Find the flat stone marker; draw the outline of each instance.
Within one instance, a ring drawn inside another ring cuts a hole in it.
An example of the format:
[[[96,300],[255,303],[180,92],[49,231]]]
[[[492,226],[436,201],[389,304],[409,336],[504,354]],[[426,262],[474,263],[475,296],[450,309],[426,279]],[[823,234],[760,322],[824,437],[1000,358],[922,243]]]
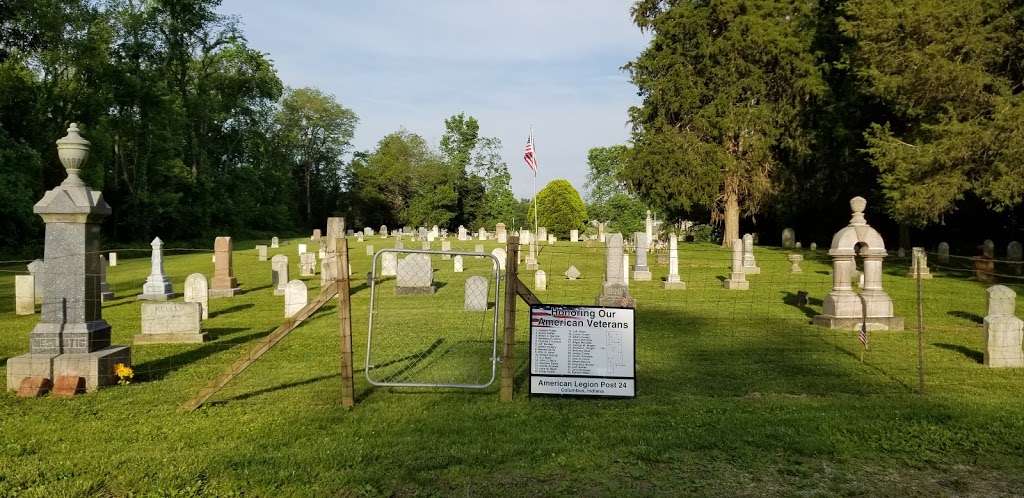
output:
[[[455,273],[460,273],[464,271],[463,258],[460,254],[453,257],[453,267]]]
[[[231,297],[240,292],[240,287],[233,273],[233,244],[232,237],[222,236],[215,239],[215,264],[214,273],[210,287],[209,294],[211,298],[216,298]]]
[[[108,263],[110,267],[116,267],[117,265],[117,256],[118,258],[117,252],[109,252],[108,255]]]
[[[298,280],[291,280],[286,284],[285,297],[284,316],[288,318],[293,316],[308,304],[308,294],[305,282]]]
[[[21,381],[16,393],[17,397],[28,398],[42,397],[50,391],[52,387],[51,379],[40,376],[33,376],[31,377],[24,377]]]
[[[580,278],[581,274],[579,270],[572,264],[564,273],[565,277],[570,280],[576,280]]]
[[[546,291],[546,286],[547,282],[546,273],[542,270],[537,270],[534,275],[535,279],[535,284],[534,288],[538,291]]]
[[[724,288],[732,290],[749,290],[749,283],[746,279],[746,274],[744,264],[744,240],[740,239],[734,239],[732,245],[732,269],[730,278],[723,282]]]
[[[187,303],[198,303],[201,307],[201,316],[204,320],[209,318],[209,295],[208,284],[205,276],[200,273],[193,273],[186,278],[184,286],[184,301]]]
[[[488,308],[488,283],[487,279],[481,276],[472,276],[467,279],[464,286],[464,311],[486,311]]]
[[[496,248],[491,251],[491,254],[497,258],[499,265],[499,270],[504,271],[506,267],[507,253],[503,248]]]
[[[396,295],[434,294],[433,279],[433,270],[429,254],[413,253],[398,261],[395,291]]]
[[[267,261],[268,257],[268,247],[265,245],[257,245],[256,248],[258,257],[258,261]]]
[[[35,277],[32,275],[15,275],[15,311],[17,315],[31,315],[35,313]]]
[[[200,343],[208,340],[208,334],[201,330],[201,304],[193,302],[186,303],[172,302],[142,303],[142,333],[134,337],[134,344],[179,343]]]
[[[1011,289],[1000,284],[987,288],[988,313],[984,319],[984,340],[985,346],[983,364],[993,368],[1017,368],[1024,367],[1024,350],[1022,350],[1022,339],[1024,339],[1024,322],[1015,316],[1016,303],[1015,305],[1016,293]]]
[[[272,267],[272,284],[274,287],[274,295],[284,295],[285,291],[285,287],[289,279],[288,257],[282,254],[278,254],[271,259]]]
[[[151,271],[143,287],[143,292],[137,299],[144,300],[162,301],[175,297],[170,279],[164,273],[163,268],[162,247],[163,243],[158,236],[151,242]]]
[[[316,254],[309,252],[307,252],[300,255],[300,276],[310,277],[316,275]]]
[[[397,275],[397,253],[393,252],[384,252],[381,256],[381,270],[380,274],[382,277],[395,276]]]

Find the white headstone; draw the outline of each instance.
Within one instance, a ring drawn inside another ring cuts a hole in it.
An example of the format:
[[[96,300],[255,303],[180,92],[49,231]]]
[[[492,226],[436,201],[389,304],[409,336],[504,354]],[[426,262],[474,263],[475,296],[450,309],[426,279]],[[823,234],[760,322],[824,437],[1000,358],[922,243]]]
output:
[[[499,270],[504,271],[506,267],[506,261],[507,255],[506,251],[502,248],[496,248],[491,251],[491,254],[498,260],[499,266]]]
[[[279,248],[279,238],[275,236],[276,237],[272,237],[270,247],[273,248]]]
[[[108,255],[108,263],[110,267],[116,267],[118,262],[118,256],[117,252],[109,252]]]
[[[299,243],[297,246],[298,256],[307,252],[307,244],[303,243]]]
[[[1024,322],[1015,316],[1015,303],[1016,293],[1011,289],[1000,284],[987,289],[988,313],[984,320],[984,333],[983,337],[985,344],[983,363],[990,367],[1008,367],[1017,368],[1024,367],[1024,350],[1022,350],[1022,338],[1024,338]]]
[[[534,273],[535,278],[535,282],[534,289],[537,291],[546,291],[546,287],[547,281],[546,274],[543,270],[539,270]]]
[[[646,232],[637,232],[634,234],[635,240],[636,264],[634,269],[633,278],[634,281],[650,281],[652,276],[647,261],[647,255],[649,247],[649,240]],[[650,219],[650,211],[648,211],[648,219]]]
[[[300,276],[308,277],[316,275],[316,254],[309,252],[301,254],[299,258],[300,270]]]
[[[669,235],[669,272],[663,285],[664,289],[685,289],[685,283],[681,281],[679,274],[678,255],[678,243],[676,234],[673,233]]]
[[[15,275],[15,311],[17,315],[30,315],[35,313],[35,276],[31,275]]]
[[[374,247],[372,244],[368,244],[365,249],[366,251],[366,255],[368,256],[372,256],[375,254]]]
[[[456,255],[453,259],[454,273],[460,273],[464,271],[463,263],[463,257],[460,255]]]
[[[782,248],[786,249],[790,249],[795,247],[795,231],[791,228],[785,228],[782,233]]]
[[[433,280],[433,271],[430,254],[412,253],[398,261],[395,290],[397,295],[416,294],[430,294],[434,293]]]
[[[281,254],[277,254],[271,258],[272,268],[272,284],[274,288],[273,295],[284,295],[286,286],[289,279],[288,256]]]
[[[753,234],[744,234],[742,241],[743,257],[743,271],[747,274],[759,274],[761,269],[757,266],[753,250],[754,240]]]
[[[184,294],[184,301],[188,303],[198,303],[201,307],[201,315],[204,320],[209,318],[209,291],[208,282],[205,276],[200,273],[193,273],[188,276],[185,281]]]
[[[106,300],[114,298],[115,296],[114,292],[110,290],[110,287],[107,281],[107,276],[108,264],[104,256],[100,255],[100,261],[99,265],[100,273],[100,278],[99,287],[101,300]]]
[[[441,245],[441,250],[445,252],[450,252],[451,250],[451,241],[447,240],[442,240]],[[442,259],[446,260],[451,258],[451,255],[445,254],[443,256],[442,254]]]
[[[258,257],[258,261],[267,261],[268,257],[268,246],[264,245],[257,245],[256,248]]]
[[[157,236],[151,243],[152,250],[151,255],[151,271],[143,287],[143,293],[137,297],[143,300],[166,300],[175,296],[170,279],[164,274],[163,269],[162,247],[163,243]]]
[[[397,253],[393,252],[384,252],[381,256],[381,270],[380,275],[384,277],[393,276],[397,276]]]
[[[488,300],[489,296],[487,279],[481,276],[471,276],[466,281],[464,285],[464,311],[486,311],[488,308]]]
[[[730,278],[724,281],[724,288],[732,290],[749,290],[749,283],[746,279],[746,274],[744,264],[744,239],[735,239],[732,243],[732,269]]]
[[[575,243],[579,241],[579,230],[577,229],[573,229],[571,230],[570,231],[570,242]]]
[[[573,265],[571,265],[564,274],[565,277],[570,280],[577,280],[581,275],[580,271]]]
[[[169,343],[202,343],[208,339],[208,334],[201,331],[202,306],[195,302],[148,302],[141,305],[141,333],[134,337],[134,342],[138,344]]]
[[[284,296],[285,298],[284,317],[288,318],[293,316],[308,304],[307,286],[302,280],[291,280],[286,284]]]

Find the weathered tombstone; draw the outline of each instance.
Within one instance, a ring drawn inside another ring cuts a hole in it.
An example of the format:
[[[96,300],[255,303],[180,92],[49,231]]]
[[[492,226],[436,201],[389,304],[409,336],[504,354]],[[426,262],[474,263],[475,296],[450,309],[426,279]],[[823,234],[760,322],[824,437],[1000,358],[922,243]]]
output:
[[[741,239],[735,239],[732,243],[732,269],[730,278],[723,282],[724,288],[732,290],[749,290],[749,283],[746,279],[746,272],[743,264],[744,260],[744,241]]]
[[[240,292],[240,287],[233,273],[233,244],[232,237],[223,236],[215,238],[215,265],[214,274],[211,283],[209,293],[211,298],[231,297]]]
[[[271,258],[272,268],[272,284],[274,288],[273,295],[283,295],[285,291],[285,287],[289,279],[288,256],[281,254],[277,254]]]
[[[564,272],[564,276],[569,280],[577,280],[581,275],[580,271],[573,265],[572,265]]]
[[[542,270],[537,270],[534,275],[535,277],[535,281],[534,290],[539,291],[546,291],[546,286],[547,282],[546,273]]]
[[[597,224],[598,232],[598,241],[602,243],[606,243],[605,224],[600,222]]]
[[[209,318],[209,291],[206,277],[200,273],[193,273],[186,278],[184,286],[184,302],[189,303],[198,303],[201,307],[201,316],[204,320]]]
[[[42,286],[43,278],[43,270],[44,264],[43,260],[37,259],[27,265],[27,269],[34,278],[34,291],[35,301],[37,304],[41,304],[43,299],[43,290]]]
[[[387,238],[389,235],[389,230],[387,226],[382,224],[379,228],[379,234],[381,238]]]
[[[464,271],[463,257],[460,255],[456,255],[453,259],[453,271],[456,273],[460,273]]]
[[[946,242],[939,242],[937,249],[937,259],[940,264],[948,264],[950,260],[950,245]]]
[[[544,241],[546,241],[548,237],[547,236],[547,228],[545,227],[538,227],[537,232],[537,240]]]
[[[579,242],[579,230],[577,229],[573,229],[571,230],[570,231],[570,242],[575,243]]]
[[[505,223],[497,223],[496,226],[496,239],[499,244],[507,244],[507,229]]]
[[[262,262],[267,261],[268,257],[268,247],[265,245],[257,245],[256,248],[257,249],[258,261]]]
[[[108,266],[111,267],[115,267],[117,266],[118,256],[117,252],[109,252],[108,255]]]
[[[474,248],[474,252],[482,254],[486,253],[485,252],[484,245],[482,244],[476,244]],[[476,259],[480,259],[484,256],[476,256]]]
[[[321,229],[317,228],[315,229],[314,229],[310,240],[319,243],[321,239],[322,235]]]
[[[678,242],[676,234],[672,233],[669,236],[669,249],[668,258],[669,272],[663,284],[663,288],[669,290],[680,290],[686,288],[685,282],[681,281],[679,274],[678,253]]]
[[[361,243],[364,242],[364,236],[362,232],[360,232],[356,234],[357,241]]]
[[[425,294],[434,294],[433,279],[433,270],[429,254],[413,253],[398,261],[395,291],[396,295]]]
[[[441,250],[445,252],[451,252],[451,242],[448,240],[442,240],[441,245]],[[447,254],[443,254],[442,257],[443,261],[451,258],[451,255]]]
[[[636,257],[636,264],[634,268],[633,277],[633,281],[650,281],[652,276],[647,263],[647,257],[649,240],[645,232],[637,232],[634,234],[636,247],[635,249]],[[647,214],[650,215],[650,210]]]
[[[468,239],[467,230],[463,225],[459,225],[458,230],[458,240],[461,241],[465,241]]]
[[[507,252],[502,248],[496,248],[491,251],[491,254],[498,260],[499,266],[499,270],[504,271],[506,266]]]
[[[481,276],[472,276],[467,279],[464,285],[464,311],[486,311],[488,308],[488,300],[489,296],[488,289],[489,284],[486,278]]]
[[[759,274],[761,269],[757,266],[753,250],[754,240],[753,234],[744,234],[742,241],[743,247],[743,271],[747,274]]]
[[[366,255],[368,256],[372,256],[375,254],[374,247],[372,244],[368,244],[365,249],[366,251]]]
[[[529,250],[528,254],[525,259],[526,265],[526,269],[530,271],[536,271],[539,267],[537,259],[537,250],[536,241],[531,241],[528,245]]]
[[[396,276],[397,272],[397,253],[388,251],[381,254],[381,271],[380,275],[383,277]]]
[[[372,228],[368,227],[364,227],[363,232],[362,232],[364,237],[369,237],[374,235],[374,232]]]
[[[927,265],[927,253],[923,247],[912,247],[912,259],[911,266],[907,274],[908,277],[913,278],[920,276],[921,279],[931,279],[932,276]]]
[[[902,259],[902,258],[906,257],[906,252],[904,248],[903,247],[899,247],[897,251],[897,257]]]
[[[35,313],[35,292],[34,275],[15,275],[15,311],[17,315],[30,315]]]
[[[343,217],[328,217],[327,222],[327,235],[328,239],[335,239],[344,237],[346,233],[345,220]]]
[[[488,233],[486,229],[487,228],[481,227],[478,233],[478,240],[484,241],[483,240],[488,240]]]
[[[990,258],[995,258],[995,250],[994,243],[991,239],[986,239],[983,243],[982,248],[983,256]]]
[[[17,390],[25,378],[35,378],[43,384],[64,375],[74,375],[86,378],[86,389],[90,391],[116,382],[112,373],[114,363],[131,364],[130,348],[110,345],[111,327],[103,318],[98,281],[100,259],[94,256],[100,252],[100,223],[112,212],[101,192],[92,190],[79,178],[79,171],[88,156],[89,142],[79,135],[77,124],[72,123],[68,129],[68,135],[57,141],[58,156],[68,175],[61,184],[46,192],[41,200],[34,205],[33,211],[42,218],[45,228],[43,271],[36,275],[45,291],[40,317],[30,335],[29,353],[8,359],[6,366],[7,389]]]
[[[101,300],[113,299],[115,296],[114,292],[111,290],[107,281],[107,269],[108,265],[104,256],[100,255],[100,262],[99,266],[100,272],[100,292]]]
[[[1019,276],[1022,272],[1022,259],[1024,259],[1024,251],[1022,251],[1022,246],[1020,242],[1016,241],[1011,241],[1007,247],[1007,260],[1011,261],[1010,265],[1013,272]]]
[[[285,295],[284,317],[289,318],[293,316],[308,304],[308,296],[306,283],[300,280],[292,280],[286,283],[284,297]]]
[[[785,228],[782,233],[782,248],[787,249],[794,248],[795,244],[795,231],[791,228]]]
[[[623,250],[623,242],[621,233],[616,233],[607,235],[606,264],[605,277],[602,287],[602,291],[597,300],[597,306],[627,307],[631,308],[635,307],[635,301],[630,294],[626,282],[627,274],[622,264],[623,256],[628,257]]]
[[[276,237],[272,237],[270,247],[273,248],[279,248],[279,238],[275,236]]]
[[[787,259],[791,264],[790,273],[802,273],[802,269],[799,264],[803,261],[803,256],[799,254],[788,254]]]
[[[1022,339],[1024,339],[1024,322],[1015,316],[1016,303],[1015,305],[1016,293],[1011,289],[1000,284],[987,288],[987,298],[988,312],[984,319],[984,334],[983,338],[985,345],[983,363],[991,368],[1008,367],[1017,368],[1024,367],[1024,350],[1022,350]]]
[[[555,245],[557,241],[557,237],[553,234],[549,234],[547,238],[547,241],[548,245]]]
[[[629,254],[624,252],[622,260],[623,274],[623,279],[624,283],[628,288],[629,284],[629,275],[630,271]]]
[[[990,257],[983,255],[979,256],[975,256],[973,259],[975,274],[976,279],[980,282],[991,283],[995,281],[995,261]]]
[[[133,340],[134,344],[187,343],[201,343],[208,340],[208,334],[201,330],[201,324],[202,306],[195,302],[155,302],[153,303],[142,303],[141,318],[141,333],[135,336]]]
[[[137,299],[146,300],[162,301],[175,297],[170,279],[164,274],[163,269],[162,247],[163,243],[158,236],[151,242],[151,271],[146,281],[143,286],[143,292]]]
[[[316,254],[309,252],[300,255],[299,259],[300,271],[300,276],[307,277],[315,276],[316,272]]]
[[[903,330],[903,318],[893,316],[893,302],[884,290],[882,284],[883,261],[887,254],[884,241],[879,233],[868,224],[864,216],[867,201],[861,197],[855,197],[849,202],[853,213],[849,224],[834,235],[829,253],[833,260],[833,288],[823,301],[823,313],[812,318],[814,324],[834,329],[859,330],[866,321],[868,329],[891,330]],[[856,265],[856,256],[862,258],[864,282],[859,295],[853,291],[851,277]]]
[[[812,252],[817,250],[817,245],[815,242],[811,242],[809,248]],[[798,242],[795,244],[795,248],[799,249],[801,248],[801,244],[802,243]]]
[[[649,208],[646,212],[645,223],[645,230],[646,240],[649,242],[654,240],[654,224],[652,214]]]
[[[394,247],[396,249],[404,249],[404,243],[400,236],[399,238],[396,239]]]

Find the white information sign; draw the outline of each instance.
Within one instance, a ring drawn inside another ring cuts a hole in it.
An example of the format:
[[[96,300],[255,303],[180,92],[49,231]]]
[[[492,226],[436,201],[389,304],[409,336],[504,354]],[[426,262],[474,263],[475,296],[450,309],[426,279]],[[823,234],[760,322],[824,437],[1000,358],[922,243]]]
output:
[[[618,308],[552,305],[531,305],[530,366],[530,394],[635,397],[635,344],[634,309]]]

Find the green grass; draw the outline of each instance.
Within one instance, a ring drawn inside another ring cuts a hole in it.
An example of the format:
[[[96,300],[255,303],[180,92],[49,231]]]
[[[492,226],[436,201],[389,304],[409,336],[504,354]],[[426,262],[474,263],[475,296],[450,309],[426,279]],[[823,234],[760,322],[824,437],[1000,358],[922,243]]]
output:
[[[151,345],[132,348],[139,382],[67,400],[0,397],[0,496],[151,495],[155,496],[604,495],[1012,495],[1024,487],[1024,370],[990,370],[979,363],[982,339],[976,316],[985,315],[984,286],[953,273],[925,282],[927,394],[917,394],[914,282],[904,277],[907,265],[889,262],[885,283],[910,331],[874,333],[863,364],[855,333],[822,329],[807,324],[831,285],[825,253],[805,253],[804,274],[790,274],[782,250],[756,248],[763,275],[750,275],[750,292],[722,290],[719,278],[727,275],[729,254],[711,245],[681,244],[681,274],[689,289],[664,292],[657,280],[666,273],[666,265],[654,265],[655,282],[630,282],[637,301],[637,397],[630,401],[526,396],[527,323],[524,304],[518,316],[517,394],[513,403],[498,402],[497,383],[485,390],[372,388],[362,375],[370,291],[363,282],[370,263],[362,243],[351,240],[357,406],[350,411],[340,407],[338,318],[333,304],[320,311],[195,414],[179,413],[178,406],[282,321],[283,298],[271,295],[269,262],[257,262],[252,242],[236,243],[235,271],[247,294],[211,301],[211,318],[203,325],[216,339],[203,345]],[[462,313],[462,284],[469,275],[487,275],[486,260],[466,259],[467,274],[453,274],[450,262],[435,258],[436,281],[445,283],[434,296],[395,297],[388,281],[380,286],[373,353],[380,378],[409,381],[487,380],[491,313]],[[603,265],[601,249],[563,243],[541,249],[541,266],[548,272],[549,290],[538,294],[545,302],[591,304],[599,291]],[[104,317],[113,327],[115,344],[129,344],[139,327],[138,293],[149,268],[145,252],[131,260],[125,252],[108,277],[118,297],[104,305]],[[13,315],[13,273],[0,273],[0,359],[27,353],[27,336],[38,317]],[[209,253],[168,254],[165,267],[179,292],[189,272],[213,273]],[[290,257],[292,279],[298,274],[295,240],[275,251]],[[800,289],[810,292],[811,304],[802,309],[786,302]],[[570,282],[559,276],[573,263],[585,278]],[[471,250],[477,242],[454,243],[456,249]],[[520,277],[532,286],[533,274],[523,270]],[[392,242],[368,238],[378,249]],[[311,299],[320,284],[309,279]]]

